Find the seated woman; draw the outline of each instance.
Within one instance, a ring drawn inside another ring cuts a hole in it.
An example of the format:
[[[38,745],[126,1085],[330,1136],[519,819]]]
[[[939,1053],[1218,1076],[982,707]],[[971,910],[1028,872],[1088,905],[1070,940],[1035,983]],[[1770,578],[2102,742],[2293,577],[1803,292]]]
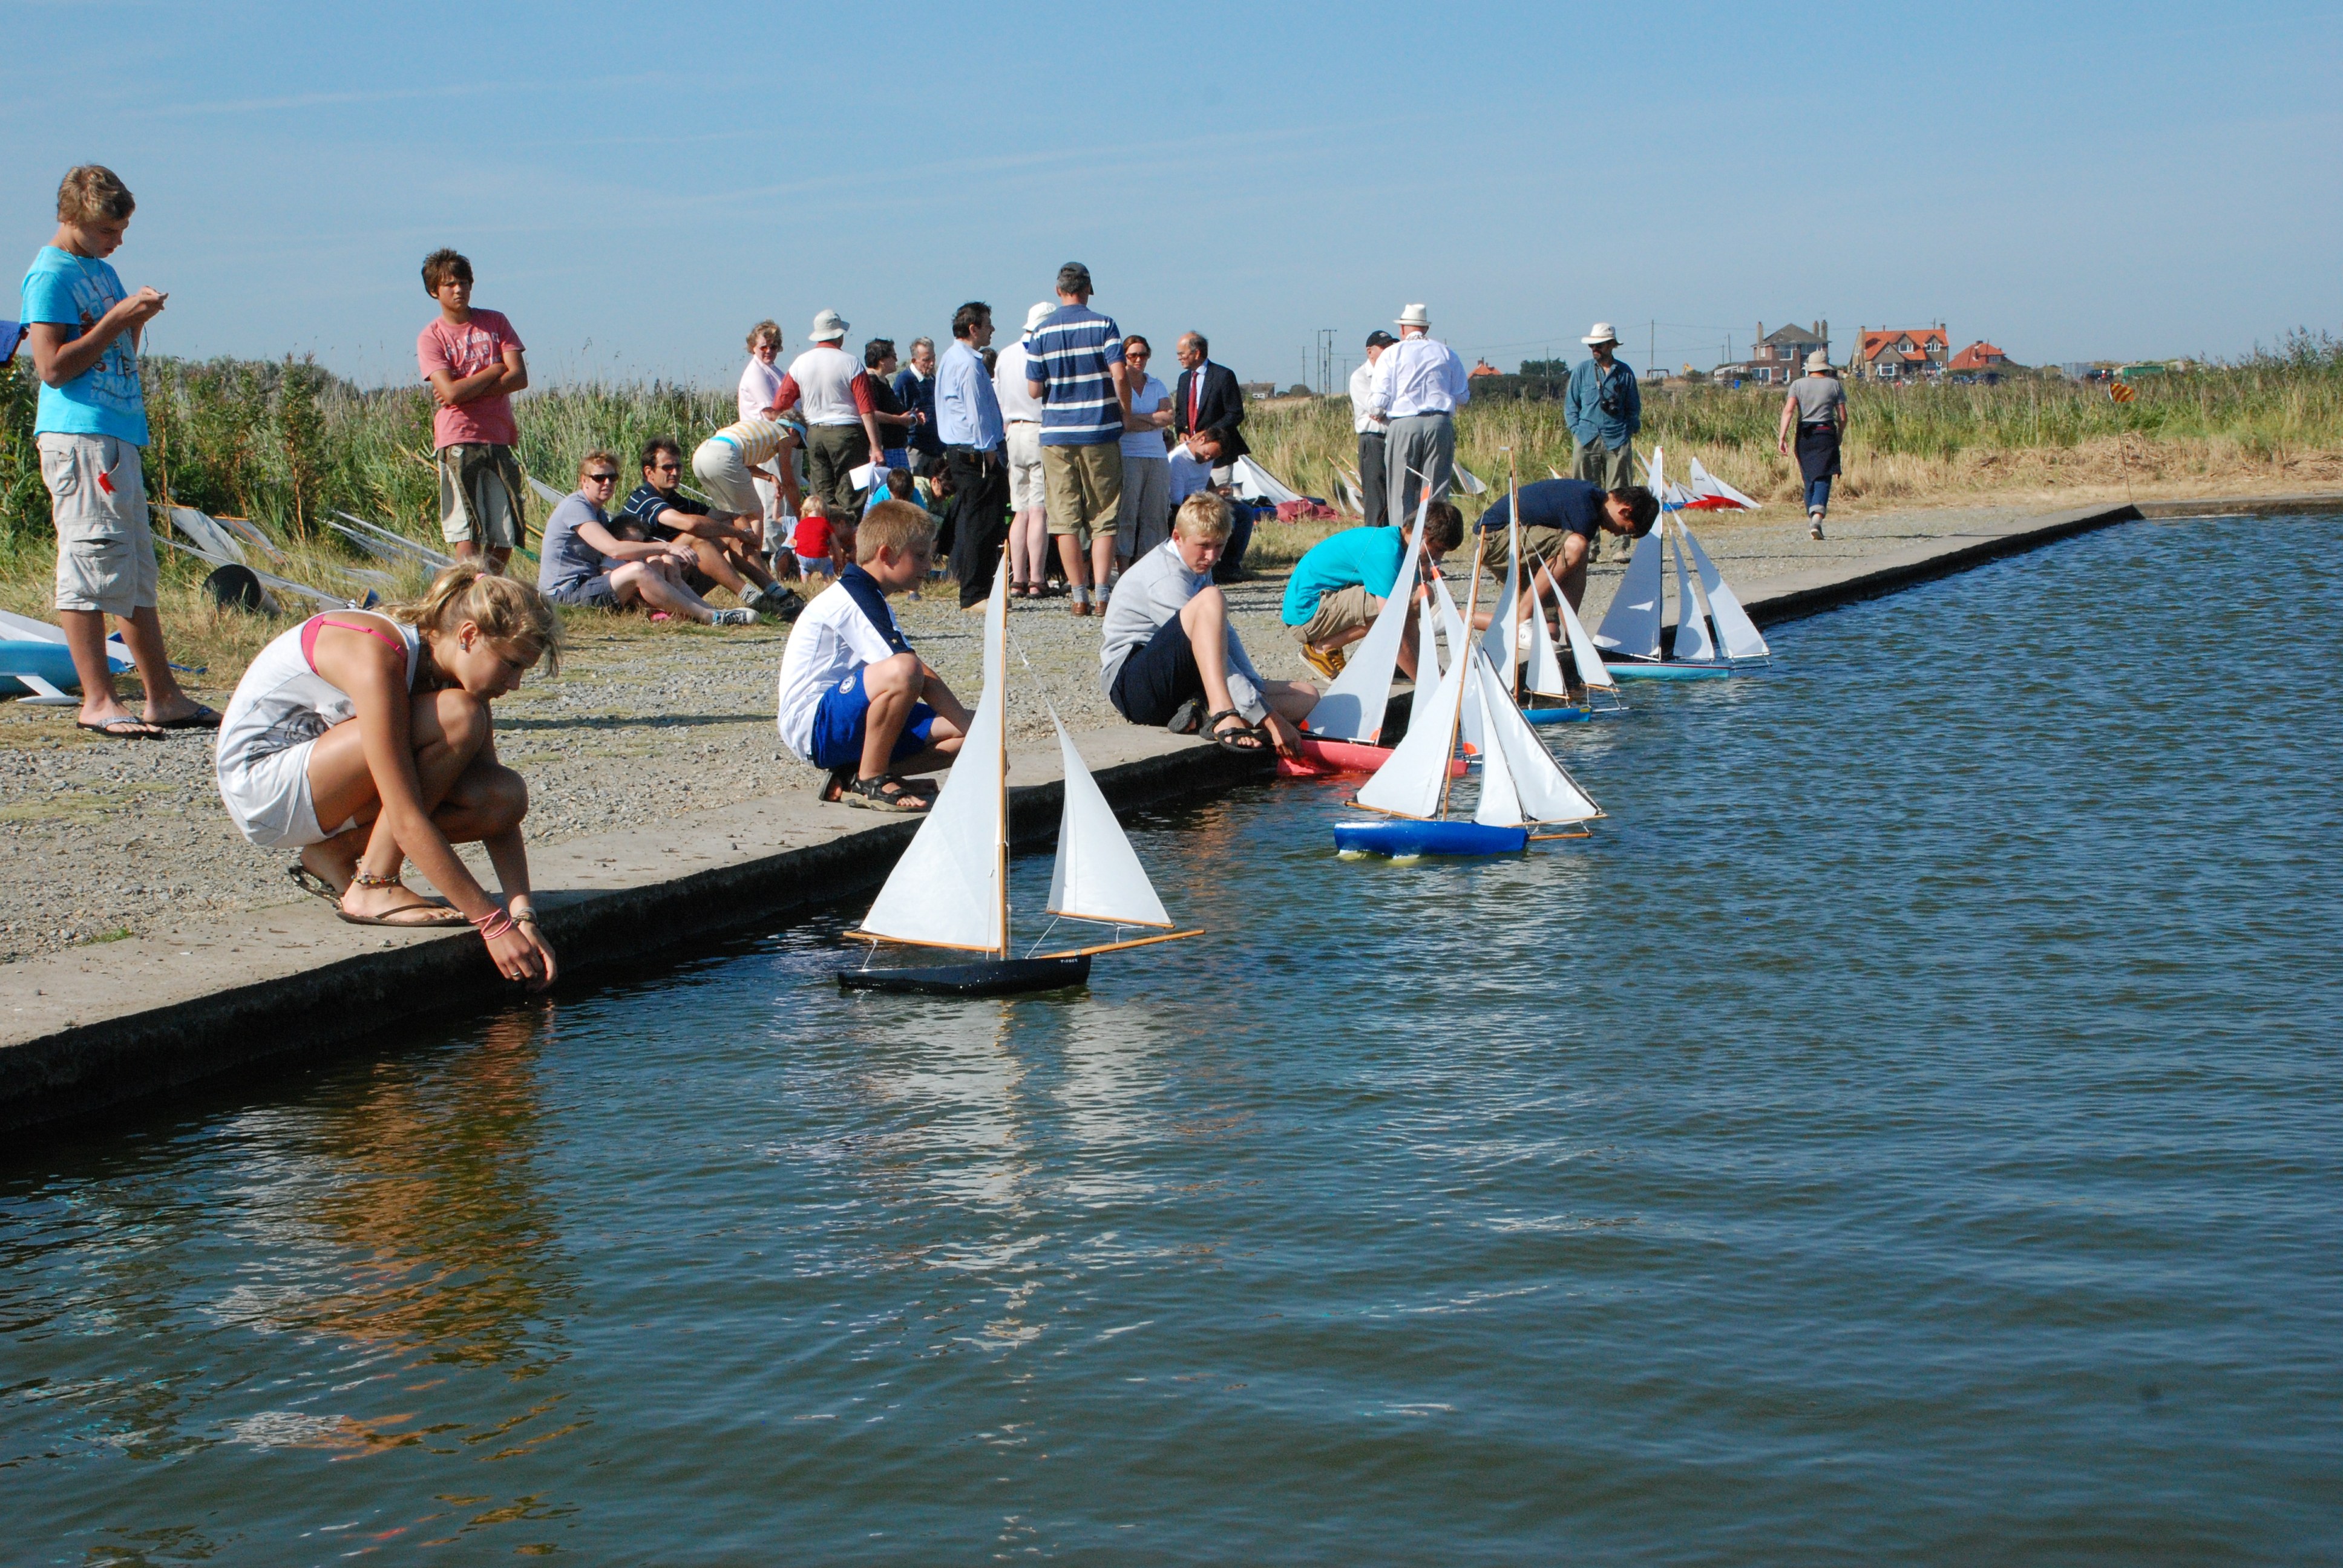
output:
[[[541,990],[555,978],[555,960],[536,924],[520,825],[528,808],[527,784],[496,758],[489,706],[558,648],[559,622],[542,597],[528,585],[460,563],[440,572],[420,600],[378,612],[347,610],[317,615],[267,644],[238,683],[220,729],[216,769],[221,796],[238,829],[256,845],[299,847],[295,879],[335,901],[338,916],[352,924],[405,927],[477,926],[501,973]],[[481,889],[451,845],[483,843],[503,890],[501,901]],[[406,889],[399,874],[409,858],[446,896],[450,908]]]
[[[690,549],[674,543],[637,541],[621,537],[605,509],[620,475],[617,459],[605,449],[588,453],[578,470],[579,488],[558,505],[544,526],[538,582],[539,592],[553,604],[619,609],[638,603],[709,625],[730,627],[756,623],[757,612],[745,608],[717,609],[687,586],[684,575],[697,564]]]

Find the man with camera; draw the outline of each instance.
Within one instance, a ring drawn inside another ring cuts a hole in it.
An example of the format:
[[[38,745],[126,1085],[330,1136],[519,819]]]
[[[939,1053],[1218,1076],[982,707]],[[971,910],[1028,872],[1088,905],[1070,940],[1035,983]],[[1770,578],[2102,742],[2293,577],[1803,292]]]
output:
[[[1572,368],[1565,401],[1565,419],[1576,441],[1573,475],[1612,492],[1635,483],[1633,440],[1640,427],[1640,395],[1633,370],[1614,357],[1618,340],[1609,323],[1596,323],[1583,340],[1594,357]]]

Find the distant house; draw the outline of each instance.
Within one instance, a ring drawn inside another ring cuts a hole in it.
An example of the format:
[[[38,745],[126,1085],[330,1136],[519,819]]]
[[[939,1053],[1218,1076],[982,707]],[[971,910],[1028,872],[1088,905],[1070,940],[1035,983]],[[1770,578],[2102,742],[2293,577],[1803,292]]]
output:
[[[1477,359],[1473,367],[1468,373],[1468,378],[1500,376],[1501,373],[1483,357]]]
[[[1279,395],[1274,382],[1241,383],[1241,392],[1247,400],[1262,400],[1273,397]]]
[[[1804,359],[1814,352],[1828,353],[1827,320],[1817,320],[1809,327],[1785,326],[1767,335],[1760,320],[1754,341],[1756,347],[1748,359],[1745,378],[1770,384],[1785,384],[1803,374]]]
[[[1847,368],[1858,378],[1885,381],[1905,381],[1938,377],[1946,372],[1950,357],[1949,342],[1942,323],[1933,327],[1915,329],[1859,329],[1856,350]]]
[[[1959,374],[1996,373],[2006,367],[2007,359],[2003,350],[1980,339],[1953,356],[1946,367],[1950,373]]]

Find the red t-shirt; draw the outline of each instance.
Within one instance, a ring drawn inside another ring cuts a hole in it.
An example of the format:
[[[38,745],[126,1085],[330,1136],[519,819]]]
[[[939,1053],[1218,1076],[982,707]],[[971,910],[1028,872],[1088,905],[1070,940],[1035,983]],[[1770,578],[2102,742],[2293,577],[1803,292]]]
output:
[[[799,557],[809,558],[828,557],[831,554],[833,536],[830,521],[826,516],[806,516],[799,518],[793,537],[793,549]]]
[[[417,340],[419,367],[426,382],[435,372],[445,371],[458,381],[500,362],[506,349],[526,350],[508,319],[499,312],[474,307],[468,322],[458,325],[437,317],[423,330]],[[434,449],[458,444],[488,444],[511,446],[517,443],[517,429],[508,395],[500,394],[436,410],[434,420]]]

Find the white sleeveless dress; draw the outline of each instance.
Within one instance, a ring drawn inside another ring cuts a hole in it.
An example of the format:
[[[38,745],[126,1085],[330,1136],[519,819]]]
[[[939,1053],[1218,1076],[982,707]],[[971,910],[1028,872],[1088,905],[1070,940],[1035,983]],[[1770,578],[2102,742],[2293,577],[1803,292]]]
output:
[[[312,659],[317,632],[327,623],[366,631],[389,642],[394,632],[406,652],[407,689],[412,692],[420,665],[420,641],[417,628],[368,612],[338,610],[314,618],[272,639],[248,668],[231,698],[217,735],[216,776],[221,796],[234,821],[249,841],[262,847],[298,847],[319,842],[350,829],[353,820],[327,830],[317,819],[307,771],[310,750],[318,737],[356,715],[351,698],[316,671]]]

